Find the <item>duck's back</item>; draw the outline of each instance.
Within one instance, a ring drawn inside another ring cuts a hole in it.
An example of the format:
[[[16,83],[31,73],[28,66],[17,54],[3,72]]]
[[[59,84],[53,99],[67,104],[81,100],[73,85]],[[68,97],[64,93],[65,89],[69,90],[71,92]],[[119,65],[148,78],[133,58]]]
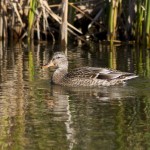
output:
[[[77,68],[73,70],[66,74],[62,80],[61,85],[68,86],[86,86],[90,87],[97,86],[108,86],[122,84],[126,83],[124,81],[137,77],[137,76],[131,73],[123,72],[122,72],[115,70],[105,68],[87,67],[83,67],[81,68]]]

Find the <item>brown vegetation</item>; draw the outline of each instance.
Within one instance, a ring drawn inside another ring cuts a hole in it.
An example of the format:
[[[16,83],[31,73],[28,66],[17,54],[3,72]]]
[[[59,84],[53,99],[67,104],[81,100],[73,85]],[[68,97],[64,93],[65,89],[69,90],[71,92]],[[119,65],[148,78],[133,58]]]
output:
[[[80,2],[69,2],[69,4],[67,0],[62,0],[63,3],[58,4],[54,4],[45,0],[17,1],[6,1],[0,1],[0,39],[22,39],[26,37],[30,40],[32,39],[41,40],[50,40],[54,41],[58,39],[59,35],[63,36],[67,35],[67,31],[72,34],[79,39],[85,42],[87,37],[93,40],[110,41],[112,42],[117,41],[130,41],[146,45],[144,44],[150,45],[150,2],[147,0],[137,0],[139,1],[131,0],[124,1],[118,0],[90,0],[86,1],[80,0]],[[68,7],[65,7],[65,3],[69,8],[69,16],[65,15],[67,12]]]

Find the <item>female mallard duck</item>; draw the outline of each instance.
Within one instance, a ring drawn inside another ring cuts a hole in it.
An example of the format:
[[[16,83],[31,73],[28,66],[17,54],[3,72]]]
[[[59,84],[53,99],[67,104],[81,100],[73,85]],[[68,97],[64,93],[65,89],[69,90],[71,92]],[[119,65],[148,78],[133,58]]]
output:
[[[64,53],[60,52],[56,52],[53,56],[51,60],[47,65],[43,66],[43,68],[47,68],[53,66],[57,67],[56,71],[53,74],[52,78],[52,82],[55,84],[66,86],[75,86],[73,87],[82,86],[90,87],[103,86],[108,86],[115,85],[124,84],[126,80],[127,80],[138,77],[135,74],[131,73],[123,72],[115,70],[104,68],[89,67],[85,67],[77,68],[69,72],[68,71],[68,62],[67,58]]]

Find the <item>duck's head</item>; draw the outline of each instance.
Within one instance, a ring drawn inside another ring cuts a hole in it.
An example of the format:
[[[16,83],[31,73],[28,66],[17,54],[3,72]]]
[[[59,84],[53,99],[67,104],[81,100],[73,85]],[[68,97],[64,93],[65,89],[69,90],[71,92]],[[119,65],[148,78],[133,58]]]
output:
[[[67,58],[63,52],[58,52],[54,53],[54,54],[52,58],[48,64],[43,66],[43,68],[46,68],[54,66],[58,68],[67,69],[68,69],[68,62]]]

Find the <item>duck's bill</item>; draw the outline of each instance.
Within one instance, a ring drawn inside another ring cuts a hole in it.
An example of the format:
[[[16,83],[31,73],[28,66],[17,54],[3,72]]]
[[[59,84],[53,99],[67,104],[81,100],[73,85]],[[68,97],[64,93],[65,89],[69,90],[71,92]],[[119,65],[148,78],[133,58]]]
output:
[[[54,66],[54,64],[51,60],[50,63],[46,64],[47,65],[42,66],[42,68],[46,68]]]

